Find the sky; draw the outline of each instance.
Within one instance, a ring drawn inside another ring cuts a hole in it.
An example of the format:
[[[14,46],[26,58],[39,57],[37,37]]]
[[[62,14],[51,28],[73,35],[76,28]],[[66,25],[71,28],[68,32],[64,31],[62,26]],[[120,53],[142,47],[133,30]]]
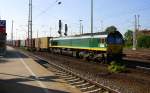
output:
[[[63,24],[63,28],[64,24],[68,24],[68,34],[71,35],[79,34],[80,30],[80,21],[78,20],[82,20],[83,28],[84,33],[89,33],[90,31],[90,25],[91,11],[90,13],[91,5],[91,0],[32,0],[33,2],[33,37],[56,36],[58,36],[58,20],[62,20]],[[103,31],[108,27],[112,25],[116,26],[121,33],[123,34],[129,29],[134,29],[134,15],[140,15],[140,21],[141,29],[150,29],[150,0],[93,0],[94,2],[94,17],[93,15],[94,21],[94,32],[99,32]],[[25,39],[27,36],[28,13],[29,4],[29,0],[0,0],[1,3],[0,8],[0,16],[2,20],[6,20],[7,22],[7,38],[10,39],[11,37],[12,19],[14,22],[13,30],[14,32],[14,39]],[[62,3],[60,4],[56,3],[56,1],[60,1]],[[64,32],[64,28],[63,29]]]

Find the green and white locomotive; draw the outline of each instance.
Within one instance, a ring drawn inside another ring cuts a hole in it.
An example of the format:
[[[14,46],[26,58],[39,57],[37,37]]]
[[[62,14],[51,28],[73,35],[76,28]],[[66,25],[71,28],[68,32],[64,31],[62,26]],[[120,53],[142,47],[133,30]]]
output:
[[[92,34],[87,34],[75,36],[58,37],[54,38],[50,38],[49,43],[49,49],[52,51],[56,51],[62,53],[63,50],[68,51],[72,53],[72,55],[74,55],[78,57],[80,53],[88,54],[93,56],[93,58],[98,55],[102,55],[100,56],[103,57],[105,56],[103,55],[108,55],[104,57],[106,58],[110,61],[110,59],[116,59],[113,57],[117,57],[119,54],[121,58],[123,46],[123,38],[119,31],[115,31],[108,34],[104,33],[95,33],[91,35]]]

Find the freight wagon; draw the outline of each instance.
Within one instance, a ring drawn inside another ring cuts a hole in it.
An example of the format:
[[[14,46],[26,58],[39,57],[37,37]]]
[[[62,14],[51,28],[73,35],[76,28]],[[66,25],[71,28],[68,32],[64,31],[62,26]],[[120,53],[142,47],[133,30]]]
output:
[[[36,38],[35,41],[35,49],[38,51],[47,51],[49,48],[49,41],[50,37],[42,37],[40,38]]]
[[[20,47],[20,40],[15,40],[14,45],[16,47]]]
[[[43,50],[47,50],[49,47],[49,37],[43,37],[41,38],[40,39],[40,49]]]
[[[25,40],[20,40],[20,47],[25,47]]]
[[[40,51],[40,38],[35,38],[35,47],[36,51]]]
[[[25,40],[25,46],[28,50],[28,47],[30,51],[31,46],[34,51],[35,47],[35,39],[33,37],[32,41],[28,39]],[[32,42],[32,43],[31,44],[31,42]]]

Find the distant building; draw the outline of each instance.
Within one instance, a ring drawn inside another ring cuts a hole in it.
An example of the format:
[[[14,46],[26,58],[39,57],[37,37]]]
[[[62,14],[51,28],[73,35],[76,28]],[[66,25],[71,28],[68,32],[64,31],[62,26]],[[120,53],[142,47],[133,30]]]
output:
[[[150,35],[150,30],[146,29],[138,31],[138,34],[143,35]]]

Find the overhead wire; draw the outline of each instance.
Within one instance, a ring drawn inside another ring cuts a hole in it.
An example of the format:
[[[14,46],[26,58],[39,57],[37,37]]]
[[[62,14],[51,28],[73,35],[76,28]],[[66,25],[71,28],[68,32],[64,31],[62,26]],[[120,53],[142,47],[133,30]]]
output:
[[[54,7],[54,5],[60,0],[57,0],[52,3],[52,4],[42,11],[37,15],[36,19],[47,12],[48,10]],[[140,12],[140,11],[144,11],[150,8],[150,7],[146,7],[144,8],[135,10],[123,13],[120,14],[122,15],[118,15],[117,17],[118,19],[118,16],[120,17],[134,13],[137,11]],[[110,20],[109,18],[108,20]],[[123,23],[125,23],[124,21]],[[112,17],[111,16],[111,18],[112,18]]]
[[[36,19],[47,12],[48,10],[54,7],[57,2],[59,3],[57,4],[60,4],[60,2],[58,2],[60,0],[55,0],[54,2],[50,4],[47,8],[40,12],[35,18]]]

